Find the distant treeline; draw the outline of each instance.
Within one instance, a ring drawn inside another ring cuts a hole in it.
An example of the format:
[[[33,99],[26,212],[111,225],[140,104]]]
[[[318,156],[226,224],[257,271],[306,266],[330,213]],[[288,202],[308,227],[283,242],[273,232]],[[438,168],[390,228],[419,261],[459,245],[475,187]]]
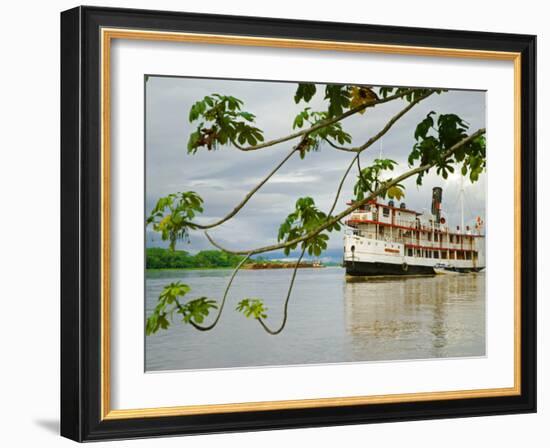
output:
[[[205,250],[193,255],[185,251],[179,250],[173,251],[161,248],[146,248],[146,265],[147,269],[174,269],[197,268],[227,268],[236,267],[243,257],[235,255],[228,254],[224,252],[215,250]]]

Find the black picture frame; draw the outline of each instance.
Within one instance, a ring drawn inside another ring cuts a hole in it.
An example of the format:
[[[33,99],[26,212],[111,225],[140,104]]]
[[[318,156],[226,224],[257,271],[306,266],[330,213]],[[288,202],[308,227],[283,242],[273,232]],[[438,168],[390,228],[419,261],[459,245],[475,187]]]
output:
[[[61,421],[61,435],[79,441],[305,427],[536,412],[536,137],[536,36],[526,35],[293,20],[92,7],[78,7],[61,13]],[[101,255],[100,248],[101,224],[100,81],[100,31],[102,27],[282,38],[387,44],[407,46],[453,48],[521,53],[521,310],[521,394],[512,396],[277,410],[101,420]]]

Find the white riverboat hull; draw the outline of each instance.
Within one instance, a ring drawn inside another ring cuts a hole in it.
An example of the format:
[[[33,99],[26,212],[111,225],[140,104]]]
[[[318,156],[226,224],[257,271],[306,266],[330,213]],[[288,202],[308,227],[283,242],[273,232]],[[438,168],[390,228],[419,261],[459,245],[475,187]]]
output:
[[[404,244],[391,241],[372,239],[354,235],[346,235],[344,246],[344,265],[347,275],[352,276],[405,276],[434,275],[443,270],[439,266],[442,262],[441,258],[430,258],[416,255],[412,256],[406,255],[407,249]],[[452,260],[449,264],[454,272],[459,273],[479,272],[485,268],[477,260]]]

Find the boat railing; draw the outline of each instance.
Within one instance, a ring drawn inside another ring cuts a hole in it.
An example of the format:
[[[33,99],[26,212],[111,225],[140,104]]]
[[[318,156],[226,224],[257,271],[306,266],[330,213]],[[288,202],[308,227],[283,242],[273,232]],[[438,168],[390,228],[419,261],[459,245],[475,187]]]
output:
[[[347,228],[345,234],[349,236],[355,236],[365,238],[370,240],[419,246],[436,249],[443,247],[447,249],[452,249],[459,250],[468,249],[475,246],[471,242],[457,243],[451,243],[445,236],[442,241],[439,237],[438,240],[419,238],[415,235],[400,235],[396,232],[386,233],[380,234],[373,230],[368,231],[354,228]]]

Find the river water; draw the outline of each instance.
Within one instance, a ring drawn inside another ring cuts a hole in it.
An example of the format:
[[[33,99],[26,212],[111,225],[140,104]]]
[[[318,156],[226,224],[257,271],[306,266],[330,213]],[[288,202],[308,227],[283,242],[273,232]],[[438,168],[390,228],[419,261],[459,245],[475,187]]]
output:
[[[331,363],[485,356],[485,274],[443,275],[428,277],[382,279],[350,282],[345,280],[344,270],[338,266],[318,269],[299,269],[290,303],[286,328],[274,337],[266,333],[258,322],[235,311],[236,303],[246,297],[262,297],[268,309],[267,323],[273,328],[279,327],[283,313],[283,304],[292,270],[241,270],[235,279],[222,316],[217,326],[209,332],[200,332],[188,325],[174,320],[169,329],[147,337],[145,346],[146,370],[150,371]],[[163,285],[178,280],[191,286],[190,298],[206,296],[220,300],[231,270],[183,270],[146,272],[146,315],[151,314]],[[215,316],[208,316],[207,323]]]

